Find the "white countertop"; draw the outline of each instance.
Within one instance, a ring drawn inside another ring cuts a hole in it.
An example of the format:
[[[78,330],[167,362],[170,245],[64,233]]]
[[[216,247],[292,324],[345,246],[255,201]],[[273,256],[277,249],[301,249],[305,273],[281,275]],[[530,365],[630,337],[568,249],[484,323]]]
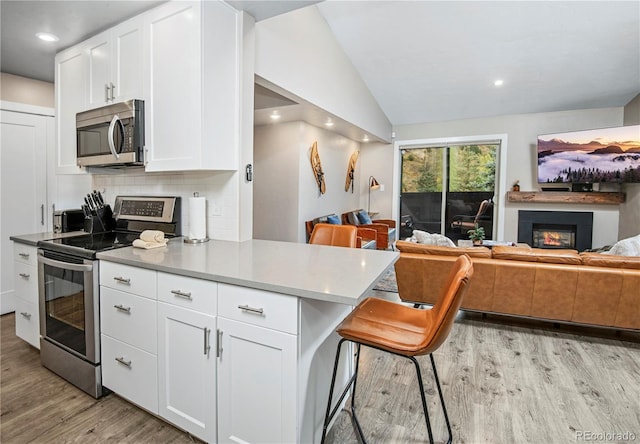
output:
[[[400,257],[398,252],[312,245],[299,243],[253,240],[238,242],[212,240],[201,244],[185,244],[182,238],[171,239],[166,247],[148,250],[128,247],[98,253],[98,259],[219,282],[249,287],[301,297],[354,305],[367,296],[379,278]]]
[[[33,246],[37,246],[37,242],[43,240],[47,240],[56,239],[80,235],[88,233],[81,231],[75,231],[73,232],[58,233],[50,232],[46,232],[27,234],[10,236],[10,240],[24,244]]]

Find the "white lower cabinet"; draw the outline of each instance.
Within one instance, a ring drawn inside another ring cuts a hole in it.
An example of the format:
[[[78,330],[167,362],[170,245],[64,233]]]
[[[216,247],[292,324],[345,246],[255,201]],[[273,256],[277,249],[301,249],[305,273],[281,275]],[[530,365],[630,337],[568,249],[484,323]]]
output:
[[[218,317],[218,329],[221,335],[220,356],[218,360],[218,436],[221,443],[293,443],[297,441],[297,376],[296,372],[297,354],[297,336],[245,323]]]
[[[15,303],[16,335],[38,349],[40,348],[39,338],[40,337],[38,295],[37,248],[14,242],[14,259],[13,266],[15,275],[14,280]]]
[[[118,394],[154,414],[158,414],[157,356],[149,353],[106,335],[101,335],[102,371],[103,385]]]
[[[158,360],[159,414],[170,422],[200,438],[210,443],[216,442],[216,317],[166,303],[158,302]],[[214,292],[210,297],[216,297]]]

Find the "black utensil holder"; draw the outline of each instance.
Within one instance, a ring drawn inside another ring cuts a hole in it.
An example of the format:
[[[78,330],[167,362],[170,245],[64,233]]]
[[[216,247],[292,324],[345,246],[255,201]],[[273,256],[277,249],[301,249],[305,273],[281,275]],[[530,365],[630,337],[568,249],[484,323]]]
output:
[[[112,231],[115,227],[115,221],[113,217],[112,211],[109,205],[103,207],[96,210],[91,210],[91,216],[86,216],[84,222],[84,231],[88,233],[98,233]]]

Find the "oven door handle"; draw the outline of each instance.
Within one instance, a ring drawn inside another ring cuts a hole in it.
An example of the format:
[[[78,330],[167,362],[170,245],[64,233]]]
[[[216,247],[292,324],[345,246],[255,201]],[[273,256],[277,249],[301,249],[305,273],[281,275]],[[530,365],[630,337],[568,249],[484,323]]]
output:
[[[50,259],[40,255],[37,261],[53,267],[68,269],[74,271],[91,272],[94,266],[90,264],[76,264],[60,261]]]

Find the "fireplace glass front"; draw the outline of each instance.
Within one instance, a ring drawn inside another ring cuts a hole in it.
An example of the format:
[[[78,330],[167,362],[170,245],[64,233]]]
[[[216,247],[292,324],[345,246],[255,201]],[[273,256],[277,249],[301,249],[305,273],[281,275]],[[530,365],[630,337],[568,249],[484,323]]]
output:
[[[532,233],[532,246],[536,248],[563,249],[576,249],[576,225],[556,224],[533,224]]]

